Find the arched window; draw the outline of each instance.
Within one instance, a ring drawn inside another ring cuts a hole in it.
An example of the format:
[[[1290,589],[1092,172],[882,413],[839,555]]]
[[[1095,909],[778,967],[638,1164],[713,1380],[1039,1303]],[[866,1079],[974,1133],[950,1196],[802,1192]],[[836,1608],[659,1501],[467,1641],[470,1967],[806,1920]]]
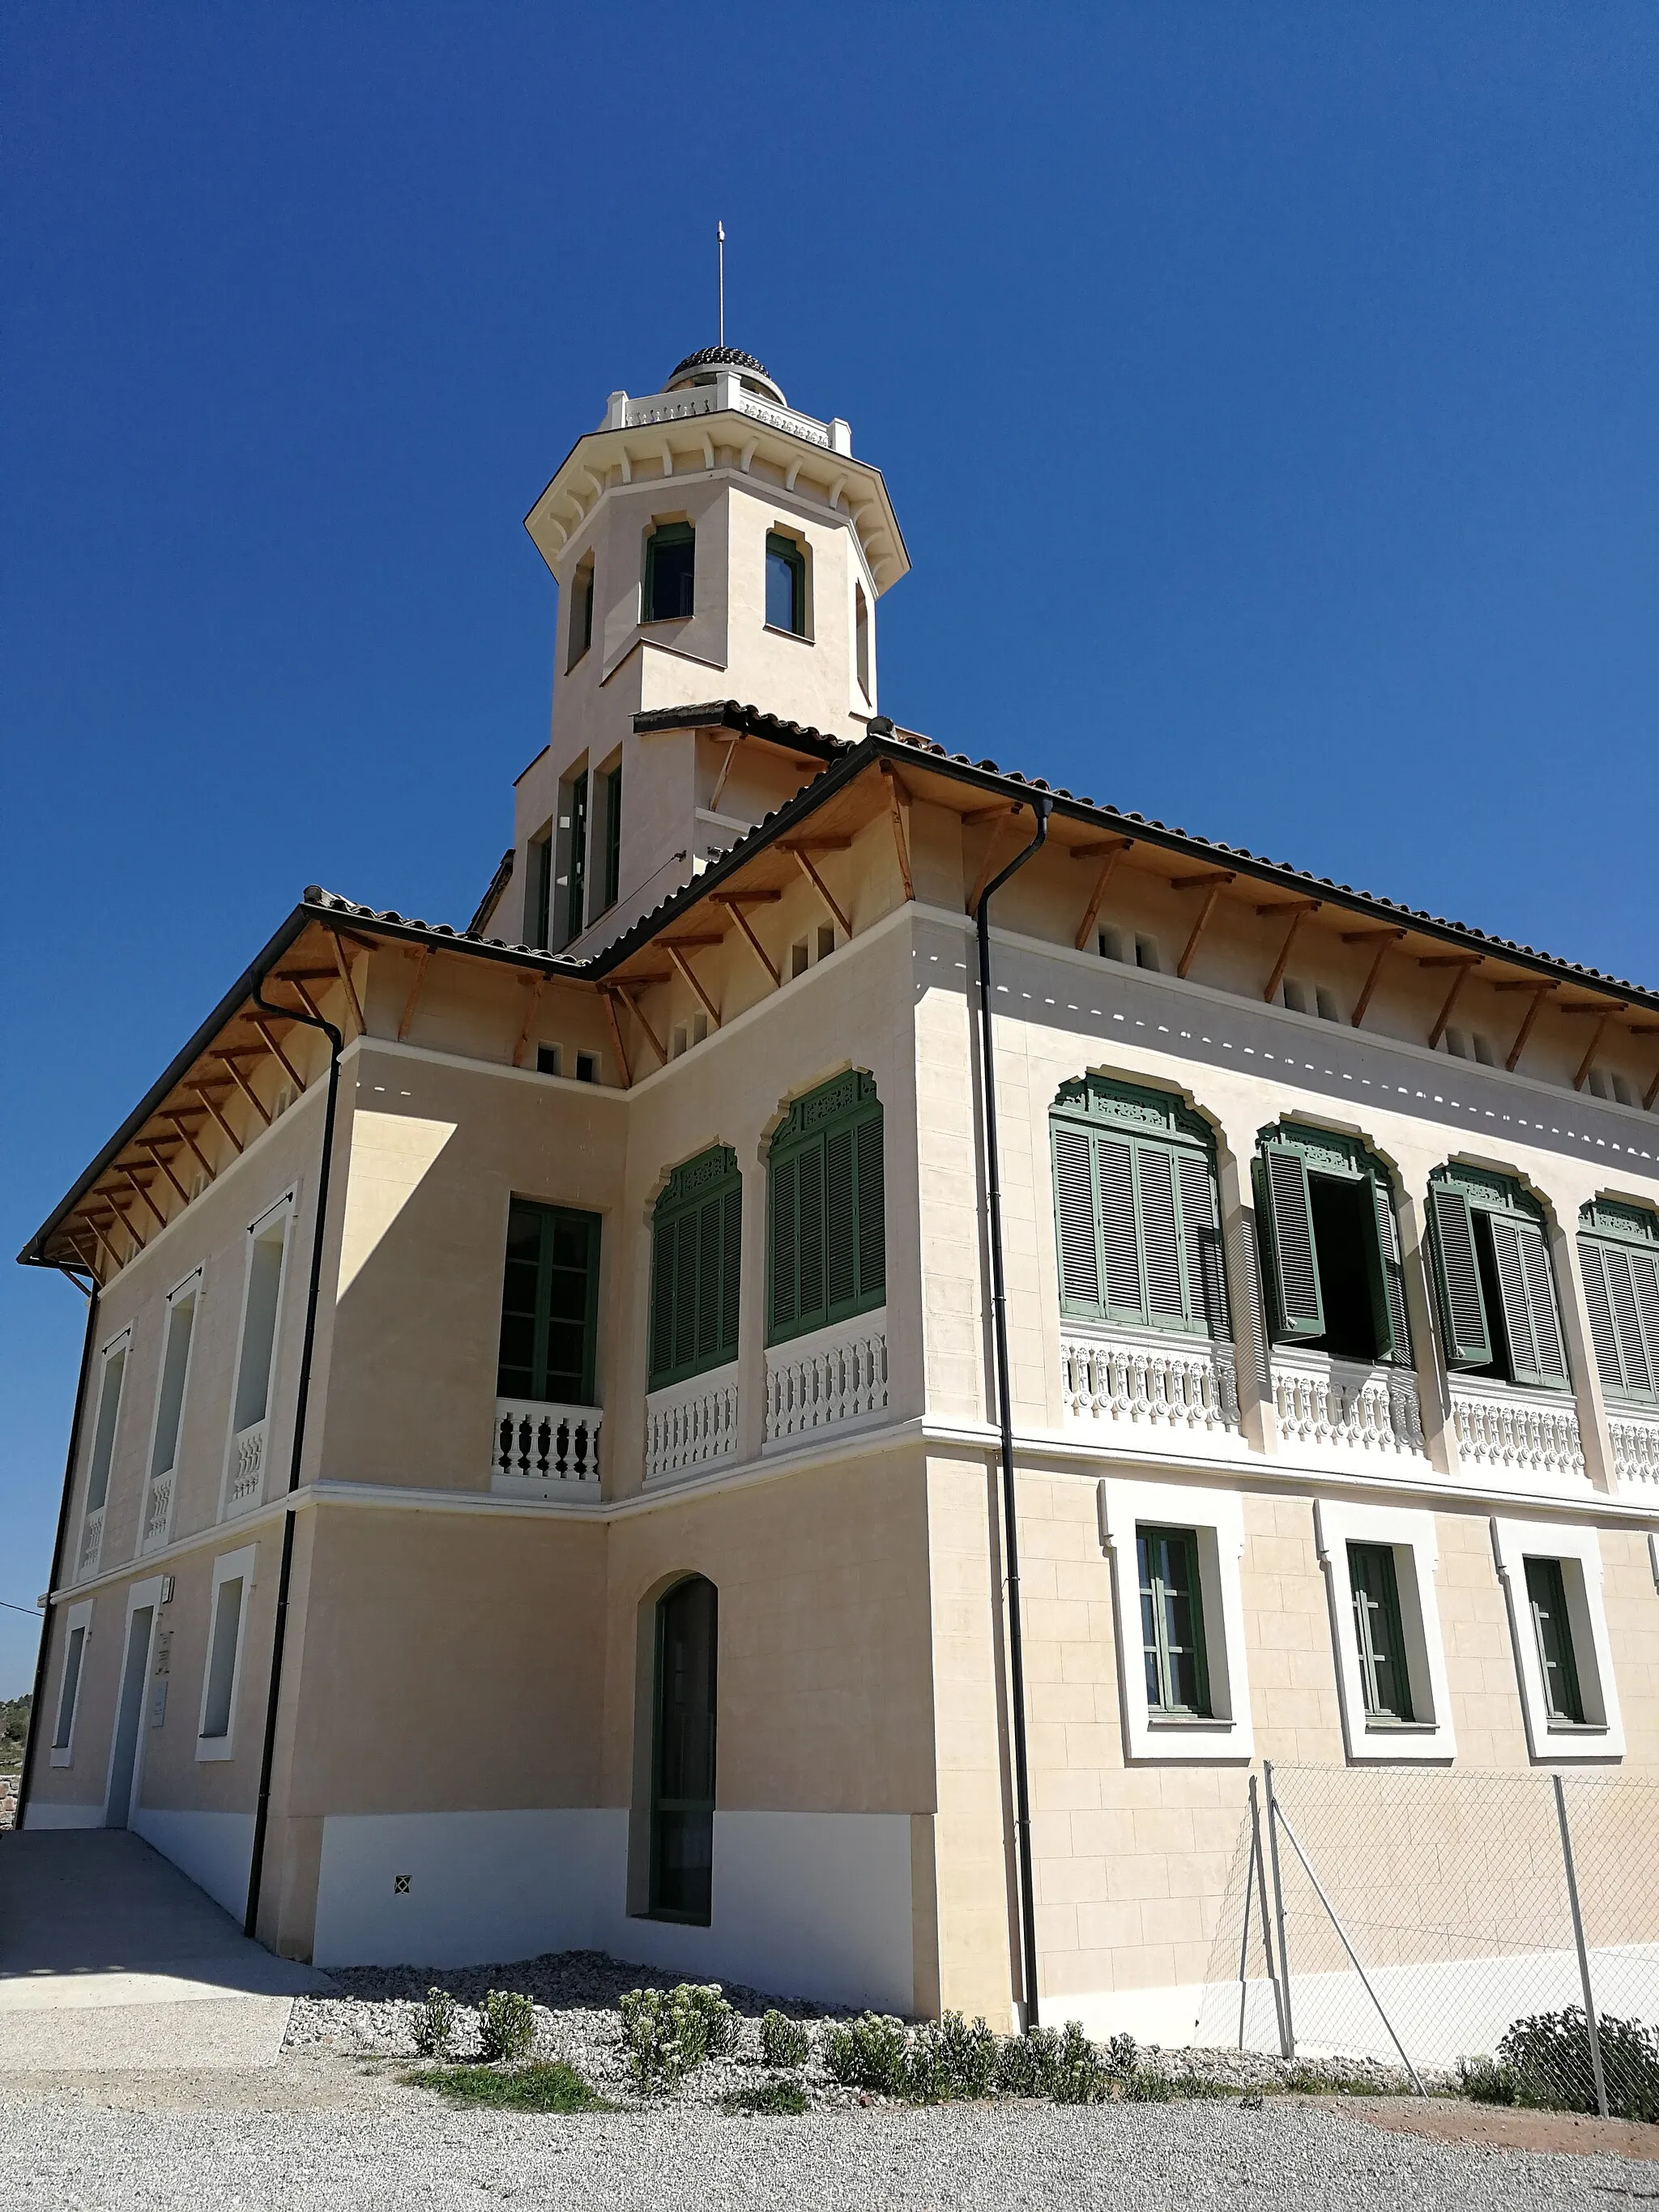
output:
[[[768,532],[765,544],[765,625],[799,635],[805,635],[807,629],[807,571],[805,553],[795,538],[779,532]]]
[[[653,1212],[648,1388],[653,1390],[715,1367],[738,1357],[742,1194],[736,1154],[730,1147],[716,1146],[673,1170]]]
[[[769,1344],[782,1341],[885,1303],[884,1140],[882,1109],[872,1076],[851,1070],[796,1101],[773,1139],[769,1155]]]
[[[1091,1075],[1062,1085],[1051,1112],[1051,1139],[1062,1311],[1074,1317],[1132,1323],[1213,1338],[1227,1334],[1228,1321],[1212,1141],[1207,1127],[1173,1096]]]
[[[656,1610],[649,1908],[653,1916],[708,1925],[711,1917],[713,1819],[715,1800],[718,1601],[714,1586],[703,1577],[692,1577],[678,1583],[659,1600]]]
[[[695,531],[689,522],[678,521],[658,524],[647,537],[642,621],[649,623],[684,618],[693,612],[695,577]]]
[[[1646,1209],[1599,1199],[1581,1208],[1578,1244],[1594,1350],[1603,1388],[1611,1396],[1650,1402],[1659,1398],[1659,1218]]]
[[[1269,1295],[1272,1334],[1277,1342],[1308,1344],[1336,1356],[1376,1364],[1412,1364],[1413,1355],[1391,1177],[1386,1168],[1356,1139],[1287,1121],[1261,1131],[1254,1173],[1263,1267]]]
[[[1459,1162],[1435,1170],[1429,1186],[1429,1212],[1443,1338],[1449,1368],[1521,1384],[1564,1390],[1571,1388],[1542,1206],[1513,1179]]]

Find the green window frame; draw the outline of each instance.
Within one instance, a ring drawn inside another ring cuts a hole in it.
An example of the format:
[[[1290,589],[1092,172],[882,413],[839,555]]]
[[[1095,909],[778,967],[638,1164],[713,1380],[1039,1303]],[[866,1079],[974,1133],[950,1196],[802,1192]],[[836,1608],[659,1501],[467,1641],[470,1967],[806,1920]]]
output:
[[[1050,1113],[1051,1153],[1061,1311],[1072,1318],[1146,1326],[1200,1337],[1224,1338],[1230,1333],[1212,1144],[1206,1127],[1178,1098],[1092,1075],[1062,1085]]]
[[[598,1214],[515,1198],[509,1204],[496,1394],[501,1398],[586,1406],[594,1402],[601,1224]]]
[[[1527,1592],[1540,1664],[1547,1720],[1557,1723],[1583,1726],[1585,1715],[1577,1662],[1562,1562],[1557,1559],[1528,1557],[1524,1562]]]
[[[738,1351],[742,1188],[736,1155],[731,1147],[716,1146],[674,1170],[653,1208],[648,1387],[653,1391],[735,1360]]]
[[[619,896],[622,820],[623,769],[620,764],[604,775],[605,830],[605,849],[603,875],[603,911],[609,911]]]
[[[769,532],[765,540],[765,626],[803,636],[806,634],[806,561],[804,550],[795,539],[780,532]]]
[[[659,523],[646,538],[642,600],[644,623],[683,619],[693,614],[695,604],[695,529],[688,521]]]
[[[706,1926],[711,1922],[713,1822],[715,1808],[718,1687],[718,1593],[705,1577],[693,1575],[678,1583],[658,1601],[655,1619],[650,1823],[649,1917]]]
[[[1356,1138],[1287,1121],[1261,1130],[1252,1170],[1271,1335],[1275,1342],[1321,1347],[1339,1328],[1344,1300],[1340,1287],[1327,1290],[1326,1267],[1339,1261],[1328,1243],[1322,1255],[1317,1217],[1324,1205],[1341,1206],[1334,1220],[1342,1237],[1358,1230],[1375,1364],[1412,1366],[1413,1356],[1393,1180],[1387,1168]],[[1343,1199],[1332,1185],[1345,1187],[1353,1195]],[[1332,1355],[1352,1358],[1364,1355],[1344,1351]],[[1326,1188],[1328,1199],[1319,1199],[1315,1184]]]
[[[1201,1578],[1196,1533],[1191,1529],[1138,1525],[1137,1555],[1147,1707],[1150,1717],[1195,1718],[1212,1717],[1205,1635]]]
[[[568,944],[581,935],[584,928],[587,858],[589,776],[585,768],[569,784],[569,835],[565,940]]]
[[[1347,1547],[1351,1592],[1364,1709],[1368,1722],[1411,1723],[1414,1719],[1394,1548],[1390,1546],[1350,1542]]]
[[[796,1100],[775,1135],[768,1153],[768,1344],[777,1344],[885,1304],[884,1121],[874,1079],[853,1070]]]
[[[1578,1246],[1594,1354],[1604,1391],[1611,1397],[1650,1405],[1659,1401],[1659,1220],[1644,1209],[1598,1200],[1581,1210]]]
[[[1448,1368],[1456,1371],[1494,1374],[1516,1385],[1571,1393],[1571,1384],[1543,1207],[1513,1179],[1458,1162],[1434,1170],[1430,1182],[1428,1210],[1438,1316]]]

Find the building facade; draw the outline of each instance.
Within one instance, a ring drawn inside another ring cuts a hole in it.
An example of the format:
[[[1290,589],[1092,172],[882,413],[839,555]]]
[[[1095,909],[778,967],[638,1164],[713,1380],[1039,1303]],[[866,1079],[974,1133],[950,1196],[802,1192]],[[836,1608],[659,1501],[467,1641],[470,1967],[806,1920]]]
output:
[[[1212,1966],[1222,1892],[1260,1763],[1490,1771],[1659,1770],[1659,1201],[1657,994],[952,753],[878,714],[875,606],[908,558],[880,475],[745,356],[716,349],[642,400],[615,393],[528,516],[560,591],[552,738],[515,787],[514,847],[465,931],[308,891],[21,1255],[80,1280],[91,1303],[25,1796],[26,1826],[131,1825],[285,1954],[332,1963],[497,1961],[570,1946],[844,2002],[1017,2020],[1029,1996],[1018,1810],[1030,1802],[1030,1926],[1042,2014],[1177,2041]],[[981,987],[990,1006],[999,1204],[994,1253]]]

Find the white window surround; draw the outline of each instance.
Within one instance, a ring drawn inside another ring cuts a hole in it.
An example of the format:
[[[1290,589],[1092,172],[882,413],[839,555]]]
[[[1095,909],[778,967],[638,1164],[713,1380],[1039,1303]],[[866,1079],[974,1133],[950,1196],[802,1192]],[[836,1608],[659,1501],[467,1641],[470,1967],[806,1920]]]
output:
[[[114,1787],[114,1771],[121,1730],[122,1703],[125,1685],[133,1618],[140,1610],[148,1607],[151,1613],[149,1633],[144,1647],[143,1680],[139,1695],[136,1734],[123,1825],[129,1825],[132,1810],[139,1802],[149,1729],[149,1698],[165,1577],[156,1575],[131,1584],[127,1590],[118,1659],[114,1710],[106,1777],[104,1812],[106,1825],[112,1808],[110,1802]]]
[[[99,1383],[90,1435],[90,1444],[75,1579],[86,1580],[97,1572],[101,1555],[103,1530],[121,1417],[126,1394],[127,1370],[133,1348],[133,1326],[130,1322],[101,1347],[99,1356]],[[119,1376],[112,1383],[112,1365],[118,1358],[122,1364]],[[101,1480],[102,1495],[94,1503],[93,1488]]]
[[[195,1757],[198,1761],[227,1760],[234,1757],[237,1708],[240,1697],[241,1670],[258,1550],[257,1545],[249,1545],[214,1559]],[[241,1601],[231,1675],[228,1723],[225,1735],[210,1738],[203,1735],[211,1685],[214,1645],[222,1585],[239,1577],[242,1580]]]
[[[1137,1763],[1248,1762],[1254,1752],[1240,1567],[1243,1540],[1243,1498],[1237,1492],[1190,1484],[1152,1484],[1104,1476],[1098,1486],[1101,1540],[1113,1560],[1118,1667],[1126,1758]],[[1212,1717],[1156,1720],[1149,1714],[1141,1636],[1137,1531],[1141,1524],[1191,1529],[1196,1535],[1206,1664]]]
[[[231,1400],[221,1483],[218,1519],[234,1518],[237,1511],[260,1502],[270,1464],[270,1403],[283,1346],[283,1325],[299,1197],[297,1182],[260,1212],[248,1225],[246,1235],[235,1358],[231,1377]],[[237,1425],[256,1244],[280,1217],[283,1218],[283,1250],[275,1294],[275,1311],[268,1359],[264,1417],[241,1431]],[[255,1496],[240,1504],[234,1496],[239,1458],[245,1458],[250,1449],[258,1449],[258,1481]],[[239,1444],[245,1434],[249,1441],[239,1454]]]
[[[1622,1759],[1626,1743],[1603,1599],[1603,1574],[1599,1535],[1595,1528],[1494,1516],[1491,1525],[1495,1560],[1506,1595],[1530,1756],[1535,1761]],[[1581,1725],[1549,1718],[1525,1571],[1528,1558],[1560,1562],[1580,1695],[1587,1719]]]
[[[152,1550],[167,1540],[171,1533],[176,1471],[188,1403],[204,1295],[204,1264],[201,1262],[167,1295],[163,1308],[161,1348],[145,1461],[145,1484],[139,1536],[140,1551]],[[167,1373],[176,1310],[187,1299],[193,1303],[181,1374],[179,1378],[171,1446],[165,1467],[156,1464],[167,1396]],[[149,1525],[156,1504],[161,1504],[161,1528],[152,1536]],[[165,1501],[157,1498],[156,1485],[166,1485]]]
[[[1332,1502],[1316,1500],[1316,1528],[1319,1556],[1327,1573],[1339,1692],[1347,1756],[1351,1762],[1448,1761],[1455,1756],[1455,1744],[1435,1581],[1438,1549],[1432,1512],[1425,1510]],[[1394,1553],[1408,1682],[1413,1711],[1423,1717],[1408,1723],[1368,1720],[1361,1683],[1348,1554],[1349,1543],[1388,1547]]]
[[[88,1599],[70,1607],[66,1614],[60,1664],[58,1670],[58,1693],[54,1715],[53,1738],[62,1735],[67,1739],[60,1747],[54,1740],[50,1754],[51,1766],[67,1767],[73,1764],[74,1738],[84,1686],[87,1655],[91,1643],[94,1601]],[[76,1632],[81,1632],[78,1671],[65,1726],[64,1698],[66,1687],[65,1674]]]

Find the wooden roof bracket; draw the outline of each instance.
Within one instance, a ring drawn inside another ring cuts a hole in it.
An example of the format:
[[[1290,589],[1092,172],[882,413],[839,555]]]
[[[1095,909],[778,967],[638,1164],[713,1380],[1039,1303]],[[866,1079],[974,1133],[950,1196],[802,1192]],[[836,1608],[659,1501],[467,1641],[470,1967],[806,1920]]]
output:
[[[612,987],[640,1024],[662,1065],[667,1065],[668,1056],[666,1049],[629,989],[625,985],[618,984]]]
[[[417,1000],[434,948],[428,945],[422,945],[416,952],[415,972],[405,1001],[396,1034],[396,1041],[401,1042],[405,1039],[414,1015]]]
[[[781,986],[781,972],[763,947],[742,910],[743,894],[714,895],[710,902],[729,912],[741,933],[769,978],[774,988]],[[748,893],[748,898],[757,902],[775,901],[781,898],[781,892]]]
[[[963,826],[971,826],[989,819],[994,825],[988,838],[980,869],[967,902],[966,911],[969,915],[976,914],[981,897],[993,873],[1003,827],[1022,811],[1023,802],[1014,801],[1003,805],[974,810],[961,816]]]
[[[1096,924],[1111,877],[1121,855],[1131,848],[1133,840],[1125,837],[1094,842],[1070,848],[1073,859],[1103,856],[1085,910],[1074,940],[1075,949],[1084,950]]]
[[[522,1066],[532,1028],[537,1014],[547,979],[544,975],[538,974],[530,983],[529,995],[522,1023],[514,1050],[512,1064],[515,1068]]]
[[[890,763],[884,758],[879,764],[880,772],[887,790],[890,812],[897,860],[906,901],[915,901],[915,889],[903,817],[902,800],[909,797]]]
[[[1653,1109],[1656,1099],[1659,1099],[1659,1072],[1656,1073],[1644,1097],[1643,1103],[1644,1109],[1649,1111]]]
[[[247,1017],[300,1091],[303,1091],[306,1087],[304,1081],[293,1064],[288,1058],[265,1020],[258,1015]]]
[[[160,1152],[158,1140],[141,1137],[137,1141],[148,1152],[172,1184],[183,1203],[187,1206],[191,1201],[190,1195],[173,1173],[168,1160]]]
[[[1607,1027],[1617,1015],[1629,1012],[1628,1002],[1611,1002],[1604,1006],[1593,1001],[1558,1007],[1558,1011],[1567,1013],[1595,1013],[1599,1018],[1572,1084],[1574,1091],[1582,1090]]]
[[[716,1006],[684,956],[678,941],[663,939],[659,941],[662,950],[665,951],[677,970],[701,1003],[716,1028],[720,1027],[720,1017]]]
[[[1177,978],[1186,979],[1201,939],[1222,890],[1236,879],[1232,871],[1216,870],[1189,876],[1170,878],[1172,889],[1206,888],[1206,894],[1176,967]]]
[[[266,1128],[270,1126],[273,1119],[245,1078],[236,1062],[237,1055],[220,1050],[213,1055],[227,1067],[233,1079],[253,1107]]]
[[[170,1109],[163,1112],[161,1118],[173,1123],[182,1139],[210,1180],[215,1178],[216,1171],[198,1146],[184,1115]]]
[[[131,1169],[118,1163],[115,1171],[125,1177],[134,1191],[137,1193],[155,1218],[159,1226],[164,1229],[167,1224],[167,1218],[150,1194],[147,1187],[140,1183]]]
[[[362,1006],[351,972],[351,965],[345,954],[340,934],[337,931],[330,930],[325,933],[335,963],[360,1035],[366,1033],[367,1025]]]
[[[231,1145],[239,1158],[246,1148],[228,1121],[219,1110],[217,1105],[211,1096],[202,1085],[191,1082],[189,1087],[201,1101],[203,1105]]]
[[[1530,1000],[1504,1064],[1506,1072],[1515,1072],[1545,999],[1560,987],[1556,981],[1499,980],[1492,985],[1495,991],[1504,993],[1521,991],[1531,994]]]
[[[631,1088],[632,1078],[616,1009],[614,989],[605,987],[603,993],[611,1029],[623,1080],[623,1088]]]
[[[1485,956],[1479,954],[1458,953],[1420,957],[1419,965],[1424,968],[1453,968],[1455,972],[1439,1014],[1428,1039],[1428,1048],[1432,1050],[1437,1048],[1463,988],[1474,969],[1480,964]]]
[[[1256,907],[1257,917],[1263,917],[1277,913],[1290,912],[1291,919],[1279,957],[1263,994],[1263,1002],[1273,1002],[1281,983],[1297,938],[1303,924],[1310,914],[1319,911],[1323,902],[1316,897],[1290,902],[1279,902]]]
[[[850,939],[854,933],[850,921],[839,906],[812,861],[811,853],[814,851],[846,850],[850,848],[851,839],[814,841],[811,847],[791,841],[781,848],[790,853],[808,880],[813,886],[847,937]]]
[[[1384,959],[1389,950],[1407,935],[1405,927],[1384,927],[1342,933],[1343,944],[1376,942],[1376,951],[1351,1019],[1351,1026],[1358,1029],[1361,1024],[1380,977]]]
[[[716,811],[738,750],[743,741],[743,733],[739,732],[731,737],[708,802],[708,810],[712,812]]]
[[[94,1217],[88,1213],[82,1217],[106,1255],[112,1271],[118,1272],[123,1264],[108,1239],[104,1234],[101,1225]]]

